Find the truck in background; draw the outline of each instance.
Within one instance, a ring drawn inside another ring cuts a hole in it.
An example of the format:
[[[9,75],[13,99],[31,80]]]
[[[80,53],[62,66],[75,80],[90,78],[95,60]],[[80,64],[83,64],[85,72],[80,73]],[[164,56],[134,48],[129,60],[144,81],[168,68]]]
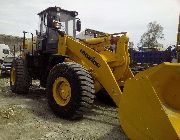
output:
[[[5,57],[10,56],[11,56],[10,51],[10,50],[9,46],[4,44],[0,44],[0,64],[2,64]]]
[[[10,76],[10,72],[11,66],[12,63],[15,58],[16,57],[12,57],[6,56],[8,57],[5,57],[1,66],[1,76],[0,77],[2,77],[2,78]]]

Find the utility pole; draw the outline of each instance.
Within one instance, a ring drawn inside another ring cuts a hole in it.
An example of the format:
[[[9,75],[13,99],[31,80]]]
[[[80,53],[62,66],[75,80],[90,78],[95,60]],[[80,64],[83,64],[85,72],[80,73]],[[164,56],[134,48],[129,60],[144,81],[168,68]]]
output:
[[[29,32],[23,31],[23,50],[25,49],[25,45],[26,35],[25,37],[26,33],[27,33]]]
[[[13,55],[15,59],[15,46],[14,44]]]
[[[179,64],[180,62],[180,14],[179,17],[179,21],[178,28],[177,41],[177,47],[176,45],[177,51],[177,59]]]
[[[33,33],[31,33],[32,37],[32,56],[34,51],[33,48],[34,45],[33,42],[34,44],[33,40],[33,36],[34,38]]]

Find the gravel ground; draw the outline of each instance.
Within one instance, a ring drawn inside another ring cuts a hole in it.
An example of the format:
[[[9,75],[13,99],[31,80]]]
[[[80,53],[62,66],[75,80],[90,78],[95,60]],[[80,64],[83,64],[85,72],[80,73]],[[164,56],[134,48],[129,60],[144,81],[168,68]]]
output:
[[[97,101],[95,101],[94,107],[90,113],[85,116],[82,120],[76,121],[69,121],[61,119],[55,116],[52,112],[48,106],[46,98],[44,89],[42,89],[36,86],[32,87],[29,93],[25,95],[17,95],[11,92],[9,86],[9,78],[0,79],[0,140],[57,140],[55,139],[71,140],[75,139],[80,140],[111,140],[115,139],[122,140],[127,140],[127,139],[119,125],[117,111],[115,107],[107,106]]]

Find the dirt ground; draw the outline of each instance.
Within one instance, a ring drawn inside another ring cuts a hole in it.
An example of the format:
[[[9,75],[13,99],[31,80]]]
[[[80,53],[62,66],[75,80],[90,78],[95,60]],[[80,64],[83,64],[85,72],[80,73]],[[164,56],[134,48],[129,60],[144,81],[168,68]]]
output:
[[[115,107],[111,107],[103,104],[98,101],[95,101],[92,111],[81,120],[77,121],[69,121],[61,119],[55,116],[50,109],[47,102],[44,89],[40,88],[36,86],[32,87],[29,93],[25,95],[17,95],[11,92],[9,85],[9,79],[7,78],[1,79],[0,80],[0,140],[57,140],[55,139],[64,140],[71,140],[75,139],[80,140],[117,140],[115,139],[122,140],[127,140],[127,139],[119,125],[117,111]]]

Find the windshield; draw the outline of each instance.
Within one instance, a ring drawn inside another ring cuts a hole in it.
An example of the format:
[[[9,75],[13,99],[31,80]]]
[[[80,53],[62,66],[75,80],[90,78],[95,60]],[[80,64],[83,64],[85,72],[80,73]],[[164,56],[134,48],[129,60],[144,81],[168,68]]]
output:
[[[3,49],[3,53],[5,54],[9,54],[9,50],[7,49]]]
[[[39,25],[40,33],[46,33],[46,31],[47,27],[54,28],[56,28],[61,31],[70,36],[76,37],[76,31],[75,27],[76,21],[76,17],[71,15],[71,13],[64,11],[66,12],[62,11],[59,12],[55,11],[50,11],[45,13],[41,15],[40,16],[40,23]]]
[[[62,31],[71,36],[74,36],[74,38],[76,33],[75,28],[75,17],[71,16],[69,13],[63,12],[51,12],[50,14],[52,19],[58,22],[59,22],[60,26],[59,25],[59,30]]]
[[[60,21],[61,25],[60,29],[64,30],[66,34],[70,35],[71,36],[75,36],[75,18],[71,16],[66,14],[67,13],[60,13]]]
[[[11,63],[13,61],[14,57],[5,57],[4,60],[4,62],[9,63]]]

